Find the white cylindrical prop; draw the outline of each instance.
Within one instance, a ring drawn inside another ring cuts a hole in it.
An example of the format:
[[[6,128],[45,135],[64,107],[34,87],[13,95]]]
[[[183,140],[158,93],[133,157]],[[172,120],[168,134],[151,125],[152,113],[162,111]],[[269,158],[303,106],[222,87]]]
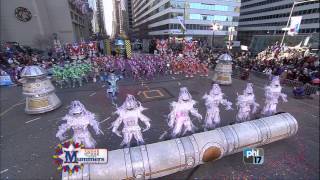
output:
[[[214,130],[195,134],[186,137],[150,144],[129,148],[115,150],[108,153],[108,164],[95,164],[85,165],[81,172],[71,175],[67,173],[62,173],[62,179],[89,179],[93,180],[106,179],[149,179],[156,178],[168,175],[194,167],[207,162],[219,159],[225,156],[239,152],[246,148],[252,148],[290,137],[296,133],[298,129],[298,124],[295,118],[288,113],[283,113],[277,115],[237,124],[225,126]]]
[[[232,77],[231,79],[232,71],[232,57],[228,54],[223,54],[219,56],[217,65],[216,66],[214,72],[213,81],[218,84],[224,85],[228,85],[232,84]]]

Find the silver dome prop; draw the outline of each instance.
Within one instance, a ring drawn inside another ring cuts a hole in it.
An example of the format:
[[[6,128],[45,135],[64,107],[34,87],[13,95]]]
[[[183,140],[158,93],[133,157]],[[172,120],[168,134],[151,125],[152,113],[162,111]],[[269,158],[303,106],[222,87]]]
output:
[[[214,130],[194,134],[189,136],[161,142],[134,147],[115,150],[108,152],[108,162],[105,164],[85,164],[83,170],[71,175],[67,172],[62,172],[62,180],[74,179],[106,179],[110,180],[117,179],[151,179],[166,176],[181,171],[193,168],[199,165],[212,161],[243,151],[243,149],[257,147],[290,137],[296,134],[298,129],[298,124],[295,118],[288,113],[283,113],[277,115],[218,128]]]
[[[227,53],[220,55],[218,58],[219,62],[230,63],[232,63],[232,59],[233,60],[231,56],[228,54]]]
[[[53,110],[57,108],[61,105],[61,102],[54,92],[55,92],[55,89],[51,82],[47,77],[47,73],[43,68],[36,66],[26,66],[23,70],[21,74],[22,78],[21,82],[23,83],[23,93],[26,97],[26,103],[25,112],[28,114],[35,114],[44,113]]]
[[[228,85],[232,83],[232,77],[231,79],[232,69],[232,57],[228,54],[227,53],[220,55],[218,58],[218,63],[216,66],[213,78],[213,81],[218,84],[224,85]]]

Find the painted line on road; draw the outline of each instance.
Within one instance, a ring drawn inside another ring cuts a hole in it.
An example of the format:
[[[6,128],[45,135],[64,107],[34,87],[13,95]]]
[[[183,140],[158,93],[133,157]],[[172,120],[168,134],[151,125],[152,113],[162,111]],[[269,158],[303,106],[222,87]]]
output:
[[[102,85],[102,87],[105,87],[105,85]]]
[[[4,169],[6,170],[2,170],[0,173],[1,174],[2,174],[8,171],[10,169]]]
[[[15,104],[10,107],[6,110],[0,114],[0,118],[2,116],[17,106],[24,104],[25,104],[25,102],[21,102],[16,104]]]
[[[174,77],[170,77],[175,80],[177,78]]]
[[[101,120],[100,124],[106,121],[111,118],[110,116],[108,117],[102,121]]]
[[[181,83],[179,82],[178,81],[178,85],[181,86]]]
[[[40,119],[42,118],[40,117],[33,119],[26,122],[25,121],[26,124]]]
[[[96,92],[93,93],[89,95],[90,97],[96,94]]]

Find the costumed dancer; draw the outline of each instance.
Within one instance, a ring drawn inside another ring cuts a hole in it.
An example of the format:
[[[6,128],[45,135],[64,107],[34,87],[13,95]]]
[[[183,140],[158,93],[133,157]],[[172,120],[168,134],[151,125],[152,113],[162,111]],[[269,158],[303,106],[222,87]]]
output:
[[[266,116],[270,116],[276,113],[277,103],[278,105],[278,99],[281,97],[284,102],[287,102],[287,95],[281,92],[282,90],[282,88],[280,84],[279,76],[275,76],[272,80],[270,84],[270,85],[265,87],[265,96],[266,100],[265,101],[265,105],[262,111],[262,114]]]
[[[56,137],[60,139],[60,141],[66,140],[66,136],[64,136],[64,133],[70,129],[74,130],[73,131],[73,135],[72,139],[73,139],[75,143],[84,144],[85,148],[94,148],[96,144],[96,142],[91,135],[88,129],[89,125],[93,127],[94,130],[97,135],[102,134],[103,134],[99,127],[99,123],[96,119],[95,115],[87,110],[81,102],[76,100],[71,102],[71,106],[69,111],[67,115],[63,117],[62,121],[63,120],[67,122],[59,126],[59,129],[56,135]]]
[[[139,101],[137,101],[133,95],[128,94],[125,101],[122,106],[118,107],[116,112],[119,116],[112,124],[113,129],[112,130],[113,133],[120,137],[123,135],[123,140],[121,144],[121,146],[125,145],[130,148],[130,143],[133,137],[134,137],[137,142],[138,146],[144,143],[144,138],[143,140],[142,132],[144,132],[151,128],[150,119],[141,113],[143,112],[141,111],[147,109],[143,107]],[[138,123],[139,119],[146,125],[146,127],[141,133],[141,128]],[[122,135],[121,134],[118,130],[118,129],[121,124],[123,122],[124,126],[122,130]]]
[[[112,104],[117,107],[116,101],[118,92],[119,92],[119,88],[117,82],[118,81],[123,78],[121,77],[123,76],[118,76],[113,73],[115,72],[111,72],[107,79],[107,81],[109,85],[108,90],[107,88],[107,93],[108,97],[110,97],[112,101]]]
[[[256,114],[257,109],[259,106],[259,105],[255,100],[255,96],[253,92],[253,84],[251,83],[247,83],[247,87],[246,88],[243,92],[243,95],[238,95],[236,104],[238,108],[238,112],[236,116],[236,121],[240,123],[245,121],[250,120],[250,111],[254,114],[255,112]],[[251,106],[253,107],[251,111]]]
[[[193,100],[191,95],[186,87],[181,87],[180,90],[179,97],[177,102],[173,102],[169,105],[171,105],[171,111],[169,115],[168,116],[169,120],[168,123],[169,127],[173,129],[172,132],[172,137],[176,137],[178,135],[183,135],[188,132],[194,132],[196,128],[193,124],[189,115],[189,112],[199,120],[203,118],[202,117],[198,112],[198,111],[194,106],[197,102]],[[183,130],[184,127],[184,132]]]
[[[220,104],[224,105],[226,110],[232,110],[232,103],[226,99],[223,98],[224,94],[225,93],[222,93],[220,86],[217,84],[213,84],[209,94],[205,94],[203,97],[204,100],[205,98],[205,104],[207,108],[207,111],[205,119],[205,124],[204,126],[205,130],[212,129],[213,129],[218,125],[220,124],[220,113],[219,106]]]

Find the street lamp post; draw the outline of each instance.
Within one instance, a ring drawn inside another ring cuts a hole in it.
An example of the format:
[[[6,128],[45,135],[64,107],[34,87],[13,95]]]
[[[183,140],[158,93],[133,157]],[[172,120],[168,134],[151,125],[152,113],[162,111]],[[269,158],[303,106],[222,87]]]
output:
[[[294,1],[292,6],[288,20],[285,28],[284,29],[284,34],[283,34],[280,46],[282,46],[285,38],[286,32],[287,31],[289,30],[289,26],[288,28],[290,21],[290,20],[292,16],[292,15],[295,5],[307,2],[320,1],[318,0],[304,0],[300,1]]]
[[[214,32],[220,30],[222,30],[223,26],[218,23],[214,22],[213,24],[212,22],[212,28],[213,32],[212,37],[212,49],[214,46]]]
[[[227,48],[229,51],[232,49],[233,43],[232,45],[233,39],[233,32],[235,31],[235,27],[233,26],[232,26],[228,28],[228,32],[229,36],[228,38],[229,42]]]

